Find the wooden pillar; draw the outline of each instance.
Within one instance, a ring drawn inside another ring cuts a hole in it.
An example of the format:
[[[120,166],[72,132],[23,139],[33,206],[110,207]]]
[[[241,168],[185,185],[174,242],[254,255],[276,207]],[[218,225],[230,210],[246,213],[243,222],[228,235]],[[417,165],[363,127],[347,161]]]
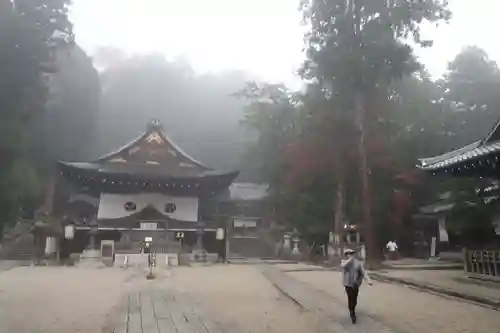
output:
[[[225,245],[225,262],[226,264],[229,263],[230,243],[229,239],[230,235],[230,230],[233,219],[230,217],[226,219],[225,224],[225,233],[224,237]]]

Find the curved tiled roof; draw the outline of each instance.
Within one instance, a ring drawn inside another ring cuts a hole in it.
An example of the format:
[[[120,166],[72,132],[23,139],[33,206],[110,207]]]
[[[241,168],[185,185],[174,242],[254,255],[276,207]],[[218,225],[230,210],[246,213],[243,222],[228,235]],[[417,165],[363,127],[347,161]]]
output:
[[[232,174],[234,172],[224,172],[209,168],[193,158],[186,153],[169,138],[165,134],[159,121],[154,121],[147,126],[147,130],[137,138],[115,151],[102,156],[95,160],[90,162],[59,162],[59,165],[67,169],[79,170],[85,172],[116,175],[121,174],[126,174],[141,175],[145,177],[186,178],[199,178]]]
[[[485,139],[478,141],[459,149],[437,156],[429,158],[423,158],[419,159],[420,164],[417,167],[424,170],[438,170],[469,162],[480,160],[494,156],[500,155],[500,121],[495,124],[495,125],[492,131],[487,135]]]
[[[462,148],[436,157],[430,158],[419,159],[420,163],[419,168],[424,169],[438,169],[448,167],[457,164],[478,159],[478,158],[485,157],[494,153],[500,152],[500,142],[492,143],[484,145],[480,144],[480,141]]]

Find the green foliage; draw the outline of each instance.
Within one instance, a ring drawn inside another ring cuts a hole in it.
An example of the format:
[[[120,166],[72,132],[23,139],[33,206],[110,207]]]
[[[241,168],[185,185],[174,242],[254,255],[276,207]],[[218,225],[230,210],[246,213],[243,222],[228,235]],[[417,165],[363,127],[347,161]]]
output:
[[[286,145],[296,136],[298,131],[299,107],[298,97],[282,85],[277,85],[265,84],[260,86],[255,83],[248,83],[244,89],[234,95],[245,100],[250,101],[245,109],[243,124],[248,128],[258,131],[258,141],[251,147],[250,156],[254,157],[253,163],[258,169],[263,180],[277,185],[282,182],[281,171],[283,167],[283,162],[280,156]]]
[[[420,24],[425,21],[435,23],[450,18],[450,13],[446,7],[446,0],[431,0],[419,1],[418,5],[408,1],[391,1],[379,0],[375,1],[361,0],[346,1],[342,0],[321,1],[317,0],[304,0],[301,5],[305,21],[311,25],[311,29],[306,37],[308,57],[303,70],[303,75],[323,83],[334,85],[334,90],[341,89],[345,92],[351,89],[371,89],[380,82],[390,83],[394,78],[400,78],[404,75],[412,73],[419,67],[413,56],[408,38],[412,37],[413,41],[422,46],[430,46],[430,41],[420,39]]]
[[[0,231],[17,216],[22,215],[21,208],[33,206],[33,200],[37,195],[38,183],[36,174],[26,155],[26,127],[35,115],[43,111],[48,91],[46,83],[47,74],[53,72],[53,53],[61,45],[71,43],[73,39],[72,27],[67,17],[69,0],[16,0],[0,2],[0,165]]]
[[[374,215],[376,221],[387,221],[391,212],[391,205],[400,179],[409,178],[402,175],[408,167],[411,152],[406,156],[398,156],[397,149],[406,148],[394,137],[406,135],[411,124],[401,121],[395,111],[400,112],[402,108],[394,100],[404,98],[396,92],[399,80],[413,75],[420,67],[413,54],[411,40],[423,47],[430,46],[431,42],[420,39],[420,26],[423,21],[435,23],[448,19],[450,15],[445,1],[435,0],[419,1],[417,6],[414,2],[352,0],[348,1],[338,0],[325,1],[311,0],[301,2],[305,21],[310,24],[310,30],[306,37],[307,60],[302,69],[303,77],[319,84],[329,104],[324,106],[333,116],[327,120],[337,126],[330,126],[341,131],[349,122],[355,130],[353,135],[338,136],[334,143],[337,149],[337,157],[344,165],[336,168],[337,182],[344,183],[351,202],[357,203],[346,208],[354,222],[366,222],[370,215]],[[369,176],[371,187],[358,181],[355,174],[362,180]],[[346,153],[355,151],[356,159],[345,159]],[[376,251],[375,244],[370,242],[371,251]],[[325,120],[323,116],[313,115]]]
[[[367,152],[371,166],[373,217],[382,238],[388,230],[405,230],[402,224],[419,206],[432,201],[443,190],[437,179],[420,175],[414,167],[419,157],[434,156],[456,147],[457,142],[468,144],[481,132],[483,137],[494,119],[500,116],[491,106],[498,104],[497,91],[498,70],[482,50],[467,47],[450,65],[448,74],[440,82],[433,82],[414,57],[410,39],[424,47],[430,46],[432,42],[420,39],[420,24],[425,21],[437,24],[451,17],[445,1],[422,1],[417,5],[409,2],[375,1],[334,1],[303,1],[304,20],[312,27],[306,38],[308,58],[301,73],[305,79],[311,82],[305,95],[291,94],[282,87],[273,87],[268,92],[254,85],[249,87],[245,95],[253,101],[247,110],[247,123],[261,135],[252,155],[268,164],[263,178],[270,181],[275,191],[274,199],[291,228],[295,228],[305,235],[329,231],[333,223],[335,189],[339,182],[344,183],[347,219],[357,223],[361,218],[360,186],[357,157],[357,115],[354,111],[356,94],[363,94],[367,137]],[[483,210],[484,205],[478,205],[473,214],[487,226],[489,219]],[[283,161],[283,148],[291,145],[296,148],[292,158]],[[329,168],[318,168],[317,160],[328,161],[330,158],[338,163],[325,163]],[[456,112],[456,106],[461,103],[474,112]],[[486,120],[479,112],[486,109],[490,111]],[[469,215],[465,223],[461,228],[471,225]],[[471,124],[478,124],[482,129],[478,132]],[[284,181],[294,172],[291,183]],[[283,135],[293,127],[292,135]],[[481,107],[480,103],[487,103],[487,107]],[[301,110],[297,114],[290,110]]]
[[[310,236],[320,234],[327,234],[331,229],[334,219],[334,212],[333,205],[335,197],[335,190],[336,188],[332,182],[317,176],[314,182],[307,187],[301,188],[301,191],[297,193],[291,193],[289,196],[289,205],[287,213],[287,218],[293,228],[295,228],[299,233],[307,238]]]

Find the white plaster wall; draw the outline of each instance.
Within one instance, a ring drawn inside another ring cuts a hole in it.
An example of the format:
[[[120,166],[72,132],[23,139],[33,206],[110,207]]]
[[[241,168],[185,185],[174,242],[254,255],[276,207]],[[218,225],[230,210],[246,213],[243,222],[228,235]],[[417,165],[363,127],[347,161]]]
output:
[[[101,195],[98,213],[98,219],[121,218],[139,212],[149,205],[153,206],[164,215],[176,220],[197,222],[198,218],[198,205],[199,201],[197,197],[177,197],[156,193],[146,193],[125,195],[123,194],[111,194],[103,193]],[[175,212],[168,214],[163,211],[166,203],[173,203],[177,206]],[[126,211],[124,205],[128,202],[135,202],[137,210],[133,211]]]

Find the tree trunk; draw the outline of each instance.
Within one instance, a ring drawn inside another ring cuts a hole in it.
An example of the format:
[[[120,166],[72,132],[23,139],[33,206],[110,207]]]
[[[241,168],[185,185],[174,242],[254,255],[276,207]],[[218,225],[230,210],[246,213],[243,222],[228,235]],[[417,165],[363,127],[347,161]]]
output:
[[[344,218],[344,198],[345,194],[343,181],[342,177],[339,177],[336,194],[335,206],[334,229],[334,233],[335,237],[334,242],[334,246],[336,253],[337,257],[342,257],[342,251],[344,244],[343,236],[344,232],[343,224]],[[337,242],[337,236],[339,241]]]
[[[365,138],[366,134],[365,127],[365,113],[363,99],[363,95],[358,93],[355,100],[356,106],[356,111],[358,116],[359,136],[359,143],[358,147],[359,155],[359,168],[361,183],[362,217],[362,228],[367,251],[367,262],[370,267],[378,266],[380,259],[379,253],[375,238],[372,214],[372,203],[370,183],[369,177],[371,172],[369,166],[366,153],[366,145]]]
[[[370,170],[366,154],[366,147],[365,140],[366,136],[365,125],[366,116],[365,115],[365,90],[363,73],[361,72],[363,61],[362,54],[361,21],[361,6],[360,1],[350,0],[348,4],[348,12],[352,17],[353,47],[351,51],[355,57],[359,60],[359,67],[353,82],[354,101],[354,108],[357,118],[359,133],[358,151],[359,159],[359,168],[361,183],[362,222],[361,225],[366,245],[366,250],[367,266],[372,269],[380,266],[378,251],[375,240],[372,216],[372,211],[371,192],[369,180]]]

